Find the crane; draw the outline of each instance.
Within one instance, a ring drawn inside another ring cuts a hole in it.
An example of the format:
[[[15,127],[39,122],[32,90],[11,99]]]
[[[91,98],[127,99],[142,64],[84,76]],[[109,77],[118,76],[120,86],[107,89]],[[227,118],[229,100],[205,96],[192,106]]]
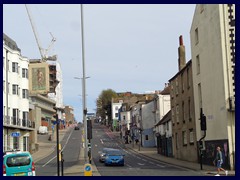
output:
[[[50,34],[52,37],[51,43],[50,44],[47,49],[42,48],[38,35],[37,31],[34,24],[31,14],[31,13],[26,3],[25,5],[27,12],[31,25],[37,44],[41,57],[41,61],[48,61],[46,60],[56,61],[57,57],[56,55],[50,56],[48,56],[48,53],[50,49],[51,49],[53,45],[56,40],[56,38],[52,35],[51,31]]]

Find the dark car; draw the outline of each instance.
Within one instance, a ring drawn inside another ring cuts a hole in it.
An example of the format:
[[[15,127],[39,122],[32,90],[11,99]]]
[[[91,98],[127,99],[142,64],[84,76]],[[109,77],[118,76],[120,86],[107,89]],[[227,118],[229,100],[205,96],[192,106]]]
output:
[[[77,126],[75,126],[74,130],[79,130],[79,127]]]
[[[111,149],[113,150],[109,150],[106,152],[105,161],[104,161],[106,166],[109,165],[119,165],[124,166],[124,156],[125,156],[121,150],[117,149]]]

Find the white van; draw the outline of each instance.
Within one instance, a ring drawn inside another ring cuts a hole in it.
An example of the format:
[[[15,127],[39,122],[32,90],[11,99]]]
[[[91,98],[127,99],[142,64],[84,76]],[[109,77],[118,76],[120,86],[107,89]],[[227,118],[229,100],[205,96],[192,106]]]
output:
[[[38,133],[41,134],[48,134],[48,130],[46,126],[39,126]]]

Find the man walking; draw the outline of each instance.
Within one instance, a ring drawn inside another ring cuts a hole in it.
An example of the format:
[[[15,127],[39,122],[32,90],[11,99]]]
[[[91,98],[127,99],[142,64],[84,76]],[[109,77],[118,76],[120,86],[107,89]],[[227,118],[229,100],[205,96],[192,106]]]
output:
[[[220,148],[218,145],[217,150],[217,152],[216,157],[213,162],[215,166],[215,163],[217,163],[217,175],[215,176],[219,176],[220,171],[224,171],[227,177],[228,173],[228,171],[222,168],[223,158],[222,157],[222,153]]]

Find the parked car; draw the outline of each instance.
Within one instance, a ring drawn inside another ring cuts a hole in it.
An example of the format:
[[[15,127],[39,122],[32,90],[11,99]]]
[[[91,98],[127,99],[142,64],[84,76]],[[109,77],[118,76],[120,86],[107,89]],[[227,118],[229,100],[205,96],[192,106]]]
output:
[[[79,130],[79,126],[75,126],[74,129],[75,130]]]
[[[36,176],[35,167],[31,154],[29,152],[25,151],[13,150],[14,151],[10,151],[4,152],[3,159],[3,176]]]
[[[105,160],[104,162],[106,166],[109,165],[120,165],[124,166],[124,156],[125,156],[121,150],[117,149],[111,149],[113,150],[108,150],[106,153]]]
[[[106,154],[108,150],[112,150],[114,148],[103,148],[102,151],[99,151],[99,162],[104,162],[105,160]]]
[[[39,126],[38,133],[41,134],[48,134],[48,130],[46,126]]]

